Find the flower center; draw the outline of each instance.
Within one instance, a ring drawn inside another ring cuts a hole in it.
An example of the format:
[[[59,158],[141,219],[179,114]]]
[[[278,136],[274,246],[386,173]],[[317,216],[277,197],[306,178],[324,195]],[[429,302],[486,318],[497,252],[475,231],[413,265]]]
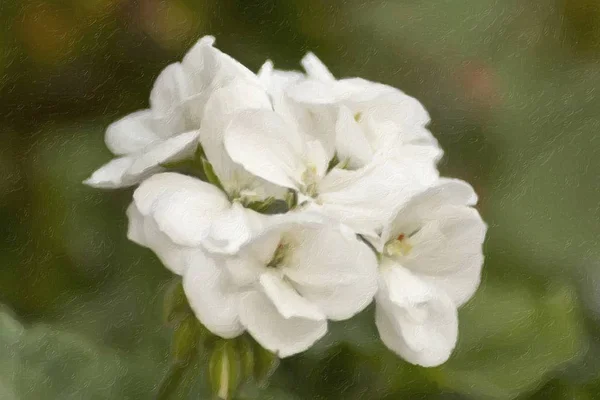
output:
[[[413,247],[410,242],[410,238],[403,233],[401,233],[394,239],[387,242],[384,248],[384,254],[388,256],[405,256],[409,254]]]
[[[304,185],[303,189],[303,193],[311,197],[316,197],[317,195],[318,183],[317,185],[318,179],[317,170],[314,165],[309,165],[307,169],[303,172],[301,177],[303,185]]]

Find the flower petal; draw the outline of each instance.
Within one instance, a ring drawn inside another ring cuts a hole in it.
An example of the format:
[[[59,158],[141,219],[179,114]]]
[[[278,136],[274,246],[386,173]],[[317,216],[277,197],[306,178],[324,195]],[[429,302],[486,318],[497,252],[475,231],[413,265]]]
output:
[[[374,149],[379,149],[395,141],[399,141],[403,144],[426,145],[437,147],[439,146],[437,141],[433,136],[424,126],[424,121],[428,121],[428,115],[426,119],[414,116],[420,114],[413,109],[418,107],[426,113],[423,108],[417,100],[407,96],[403,96],[400,100],[376,105],[360,111],[360,118],[361,126],[368,135]]]
[[[303,318],[284,318],[266,295],[255,290],[242,294],[239,303],[239,313],[241,322],[257,342],[263,347],[277,354],[283,358],[305,351],[326,334],[327,330],[327,320],[316,321]]]
[[[128,227],[127,238],[137,244],[143,246],[147,246],[146,241],[144,227],[145,217],[140,213],[135,204],[132,202],[127,209],[126,214],[128,218]]]
[[[113,154],[122,155],[133,153],[140,151],[152,143],[160,139],[155,130],[153,117],[150,110],[141,110],[126,116],[108,126],[105,138],[106,145]]]
[[[187,88],[189,84],[183,71],[181,64],[177,62],[169,65],[161,72],[155,82],[150,95],[150,103],[152,111],[156,116],[164,118],[174,127],[179,127],[180,131],[184,129],[181,112],[178,112],[185,97]]]
[[[144,152],[137,156],[127,172],[130,179],[139,179],[139,177],[146,176],[161,169],[160,164],[174,161],[178,161],[192,155],[198,144],[198,131],[192,131],[183,133],[152,145],[145,149]]]
[[[402,233],[406,234],[416,231],[423,225],[424,221],[436,219],[438,214],[443,211],[446,206],[470,206],[476,204],[477,200],[477,195],[471,186],[466,182],[456,179],[440,178],[429,188],[416,194],[404,205],[397,211],[395,216],[391,221],[384,229],[381,236],[384,243],[388,241],[391,237],[395,237]]]
[[[242,166],[234,162],[225,149],[224,142],[224,131],[237,111],[249,109],[271,109],[270,101],[264,89],[251,82],[240,79],[236,79],[224,87],[217,89],[208,100],[205,108],[200,131],[200,140],[203,149],[216,174],[219,178],[225,190],[232,195],[238,195],[243,190],[251,188],[259,184],[267,187],[268,183],[247,172]]]
[[[189,258],[191,253],[196,250],[191,248],[177,245],[167,236],[162,232],[151,218],[145,217],[138,210],[134,202],[127,208],[127,214],[129,222],[127,237],[130,240],[153,251],[167,268],[177,275],[183,275],[189,264]]]
[[[466,207],[447,206],[437,219],[426,223],[419,232],[410,238],[412,249],[408,255],[403,257],[402,264],[421,279],[442,290],[449,295],[457,306],[461,306],[472,297],[479,285],[483,259],[482,245],[486,234],[486,225],[476,210]]]
[[[301,176],[306,168],[303,158],[306,151],[301,135],[290,126],[274,112],[262,110],[243,111],[235,117],[225,132],[225,146],[232,159],[243,166],[249,172],[275,184],[293,189],[298,187],[301,182]]]
[[[374,155],[373,161],[361,169],[353,171],[334,169],[323,179],[319,188],[320,194],[318,201],[322,212],[343,222],[354,229],[358,233],[367,233],[378,230],[390,221],[397,209],[408,201],[414,195],[435,182],[438,178],[438,172],[433,161],[439,154],[439,149],[427,146],[403,146],[397,149],[385,149],[391,153]]]
[[[228,84],[231,81],[238,78],[255,81],[258,86],[259,84],[258,80],[254,74],[244,66],[234,59],[213,47],[214,41],[214,37],[210,36],[205,36],[199,40],[185,56],[181,64],[184,74],[188,77],[190,84],[186,101],[187,105],[190,110],[203,110],[206,103],[213,91]]]
[[[191,177],[175,173],[161,173],[153,176],[142,183],[134,193],[134,200],[139,211],[144,215],[153,217],[161,230],[169,236],[176,244],[193,247],[200,245],[210,233],[213,219],[221,213],[229,209],[230,205],[226,195],[215,187],[207,183]]]
[[[365,308],[371,301],[377,289],[377,261],[374,252],[355,237],[350,238],[333,225],[314,225],[312,226],[298,226],[283,234],[284,240],[289,246],[289,254],[282,269],[283,273],[292,281],[295,288],[303,297],[315,304],[331,319],[338,320],[347,319]]]
[[[294,318],[303,318],[317,321],[326,319],[326,316],[321,312],[319,308],[298,294],[290,284],[285,282],[272,271],[268,271],[260,276],[260,284],[263,290],[282,316],[287,319]]]
[[[240,248],[249,242],[255,237],[264,231],[266,227],[266,216],[245,208],[240,204],[236,202],[228,209],[214,216],[209,235],[206,239],[203,244],[206,249],[212,252],[228,254],[232,254],[238,252]]]
[[[112,189],[131,186],[137,183],[138,181],[129,177],[126,173],[134,161],[133,157],[126,156],[124,157],[116,158],[104,165],[93,173],[92,176],[83,182],[85,184],[92,187],[106,189]]]
[[[227,270],[216,264],[215,260],[205,255],[200,251],[196,251],[190,260],[190,264],[183,278],[183,287],[191,308],[202,324],[213,333],[224,338],[233,338],[243,333],[244,329],[240,322],[238,311],[238,296],[227,274]]]
[[[347,162],[349,169],[356,169],[362,167],[372,160],[373,154],[371,146],[360,126],[356,121],[354,116],[347,107],[341,105],[336,124],[336,148],[338,159],[342,162]]]
[[[449,357],[456,344],[458,332],[458,320],[456,308],[451,299],[441,292],[421,281],[400,265],[384,265],[380,285],[380,290],[376,298],[376,324],[381,338],[385,345],[409,362],[427,367],[437,366],[445,362]]]
[[[304,78],[304,74],[298,71],[287,71],[274,69],[273,62],[268,59],[260,68],[257,76],[264,88],[272,95],[281,95],[286,87],[290,84],[298,81]]]
[[[302,58],[301,63],[304,68],[309,76],[314,79],[326,82],[331,81],[335,81],[335,77],[333,75],[317,56],[313,52],[309,52]]]

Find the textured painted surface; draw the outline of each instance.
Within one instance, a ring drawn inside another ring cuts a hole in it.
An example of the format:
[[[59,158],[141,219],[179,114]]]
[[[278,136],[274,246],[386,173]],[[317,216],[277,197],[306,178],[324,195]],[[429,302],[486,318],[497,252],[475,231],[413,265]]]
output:
[[[148,398],[167,371],[171,331],[161,324],[162,289],[171,277],[154,256],[125,240],[125,211],[132,192],[97,192],[79,183],[110,157],[103,144],[104,128],[119,116],[146,106],[148,89],[162,67],[183,55],[188,46],[204,33],[216,35],[221,48],[256,70],[267,56],[279,67],[295,68],[298,59],[308,50],[316,52],[336,76],[359,76],[397,86],[422,101],[432,116],[431,129],[444,147],[443,172],[473,182],[480,198],[480,211],[489,225],[483,283],[477,295],[461,310],[459,343],[455,355],[442,367],[428,370],[407,365],[379,344],[369,308],[358,321],[333,324],[328,335],[306,354],[283,361],[267,393],[249,387],[245,398],[345,398],[368,399],[441,398],[485,398],[594,399],[598,392],[599,231],[600,227],[599,148],[600,77],[598,39],[600,20],[597,3],[583,0],[527,2],[513,1],[350,1],[331,3],[316,1],[132,2],[115,0],[81,1],[3,1],[0,5],[0,119],[0,218],[2,222],[0,297],[10,311],[2,319],[0,358],[0,393],[7,398]],[[200,366],[189,373],[189,398],[200,398],[206,382]]]

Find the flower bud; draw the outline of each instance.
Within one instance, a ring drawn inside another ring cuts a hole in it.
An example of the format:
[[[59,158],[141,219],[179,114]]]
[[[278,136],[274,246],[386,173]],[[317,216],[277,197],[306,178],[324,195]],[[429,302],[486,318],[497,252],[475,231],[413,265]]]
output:
[[[214,394],[220,399],[227,400],[232,398],[241,380],[241,372],[239,356],[234,346],[234,342],[230,340],[224,340],[217,344],[212,353],[209,364],[209,369],[210,383]]]
[[[174,332],[172,342],[172,354],[173,358],[176,363],[187,363],[192,356],[193,352],[197,351],[199,339],[200,339],[200,331],[197,320],[193,316],[189,316],[180,321]]]
[[[175,279],[166,290],[165,293],[163,305],[163,318],[166,324],[175,322],[184,318],[191,313],[183,287],[182,283],[180,279]]]

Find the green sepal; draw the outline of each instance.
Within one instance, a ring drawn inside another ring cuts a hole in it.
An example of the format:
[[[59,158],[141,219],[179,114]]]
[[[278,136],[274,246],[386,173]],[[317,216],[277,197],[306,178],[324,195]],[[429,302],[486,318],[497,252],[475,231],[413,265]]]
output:
[[[287,203],[288,210],[290,210],[296,207],[298,203],[298,197],[297,192],[291,189],[286,193],[285,199],[286,205]]]
[[[278,214],[282,214],[290,210],[287,203],[285,200],[277,199],[273,197],[269,197],[262,201],[254,201],[250,202],[245,205],[246,208],[251,209],[262,214],[271,215]]]
[[[218,177],[215,173],[213,168],[209,161],[204,157],[201,157],[200,161],[207,181],[222,190],[223,190],[223,187]]]
[[[327,169],[327,173],[328,172],[330,171],[340,163],[339,159],[336,152],[333,157],[329,162]]]
[[[176,172],[182,174],[196,177],[202,180],[206,180],[204,169],[201,161],[201,157],[204,153],[202,147],[198,145],[193,157],[180,160],[161,163],[160,166],[172,172]]]

